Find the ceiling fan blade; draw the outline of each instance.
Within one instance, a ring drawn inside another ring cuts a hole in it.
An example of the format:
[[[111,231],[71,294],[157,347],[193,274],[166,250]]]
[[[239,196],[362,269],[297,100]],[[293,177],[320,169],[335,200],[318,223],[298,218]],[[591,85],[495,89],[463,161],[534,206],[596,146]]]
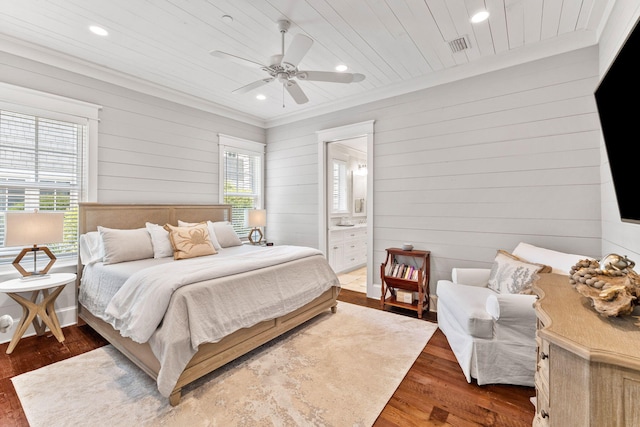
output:
[[[275,79],[273,78],[264,78],[266,79],[259,80],[239,88],[232,91],[232,93],[243,94],[262,86],[267,84],[273,81]]]
[[[256,66],[262,68],[266,67],[263,64],[244,58],[228,53],[216,50],[211,50],[213,51],[208,52],[213,56],[221,59],[228,60],[241,65],[254,67]]]
[[[298,84],[295,81],[289,80],[283,83],[287,91],[291,96],[297,104],[303,104],[308,102],[309,100]]]
[[[286,63],[296,67],[311,47],[313,43],[312,39],[304,35],[300,34],[296,34],[293,39],[288,48],[282,59],[281,63]]]
[[[329,82],[342,83],[346,83],[359,82],[365,79],[365,76],[363,74],[353,73],[331,72],[319,71],[299,71],[296,75],[297,78],[301,80],[316,81]]]

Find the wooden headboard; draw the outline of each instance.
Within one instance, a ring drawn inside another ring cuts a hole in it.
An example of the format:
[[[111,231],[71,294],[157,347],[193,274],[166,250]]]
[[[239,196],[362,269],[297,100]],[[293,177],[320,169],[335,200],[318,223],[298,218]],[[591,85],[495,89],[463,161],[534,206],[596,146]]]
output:
[[[92,231],[97,231],[98,226],[121,229],[144,228],[146,221],[161,225],[168,224],[177,225],[178,220],[189,222],[199,222],[209,220],[214,221],[231,221],[231,215],[232,209],[231,205],[220,204],[216,205],[184,205],[156,204],[112,204],[90,203],[79,203],[79,235]]]
[[[223,204],[215,205],[180,205],[158,204],[112,204],[90,203],[79,203],[79,235],[92,231],[97,231],[97,226],[119,229],[125,229],[144,228],[146,221],[161,225],[168,224],[177,225],[179,220],[187,222],[216,221],[231,221],[232,206]],[[79,286],[83,267],[78,253],[77,283]]]

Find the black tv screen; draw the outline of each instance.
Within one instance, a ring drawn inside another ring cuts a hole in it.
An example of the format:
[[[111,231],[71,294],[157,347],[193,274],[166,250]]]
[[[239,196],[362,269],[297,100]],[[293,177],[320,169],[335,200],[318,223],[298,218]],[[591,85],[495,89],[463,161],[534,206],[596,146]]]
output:
[[[640,158],[638,157],[640,142],[640,72],[638,65],[640,58],[640,29],[637,23],[603,78],[595,92],[595,97],[607,154],[609,161],[613,182],[619,210],[622,221],[640,223],[640,201],[638,195],[640,191]]]

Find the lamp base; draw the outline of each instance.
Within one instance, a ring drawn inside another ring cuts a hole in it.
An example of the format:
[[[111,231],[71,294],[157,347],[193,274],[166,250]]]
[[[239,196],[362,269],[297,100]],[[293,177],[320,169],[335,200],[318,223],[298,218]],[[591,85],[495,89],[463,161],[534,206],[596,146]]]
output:
[[[256,227],[254,227],[249,234],[249,236],[248,237],[250,242],[255,245],[260,243],[262,241],[263,237],[263,235],[260,229]],[[256,242],[253,237],[254,233],[258,233],[258,238]]]
[[[31,248],[24,248],[15,259],[12,264],[24,278],[28,277],[39,278],[47,274],[51,267],[55,263],[56,259],[55,255],[45,246],[39,247],[35,245]],[[34,268],[32,272],[27,272],[20,264],[24,256],[29,252],[33,252],[34,262]],[[37,271],[36,264],[37,254],[40,250],[48,256],[50,260],[46,267],[40,271]]]

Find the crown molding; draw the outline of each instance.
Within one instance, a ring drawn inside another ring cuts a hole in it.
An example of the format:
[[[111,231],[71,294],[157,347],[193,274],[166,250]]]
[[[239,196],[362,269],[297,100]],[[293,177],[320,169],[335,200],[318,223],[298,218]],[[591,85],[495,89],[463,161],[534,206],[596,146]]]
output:
[[[452,68],[431,73],[427,76],[399,82],[380,88],[368,91],[364,94],[353,96],[294,113],[286,114],[270,119],[265,119],[230,108],[123,73],[115,71],[75,57],[15,38],[0,34],[0,50],[15,55],[120,86],[135,91],[167,100],[266,129],[291,123],[385,99],[425,89],[555,55],[591,46],[597,44],[597,31],[581,31],[568,33],[549,40],[544,40],[532,45],[511,50],[494,56],[481,58]]]
[[[295,122],[385,99],[437,86],[459,80],[472,77],[510,67],[583,48],[597,44],[596,31],[584,31],[568,33],[549,40],[541,41],[533,45],[512,50],[493,56],[481,58],[465,64],[431,73],[427,76],[417,78],[400,82],[369,91],[363,95],[358,95],[312,108],[299,112],[277,117],[266,121],[266,129]]]
[[[119,86],[138,92],[163,99],[242,122],[264,128],[265,120],[261,118],[205,100],[201,98],[141,79],[125,73],[119,72],[61,52],[53,50],[22,40],[2,34],[0,34],[0,51],[38,62]]]

